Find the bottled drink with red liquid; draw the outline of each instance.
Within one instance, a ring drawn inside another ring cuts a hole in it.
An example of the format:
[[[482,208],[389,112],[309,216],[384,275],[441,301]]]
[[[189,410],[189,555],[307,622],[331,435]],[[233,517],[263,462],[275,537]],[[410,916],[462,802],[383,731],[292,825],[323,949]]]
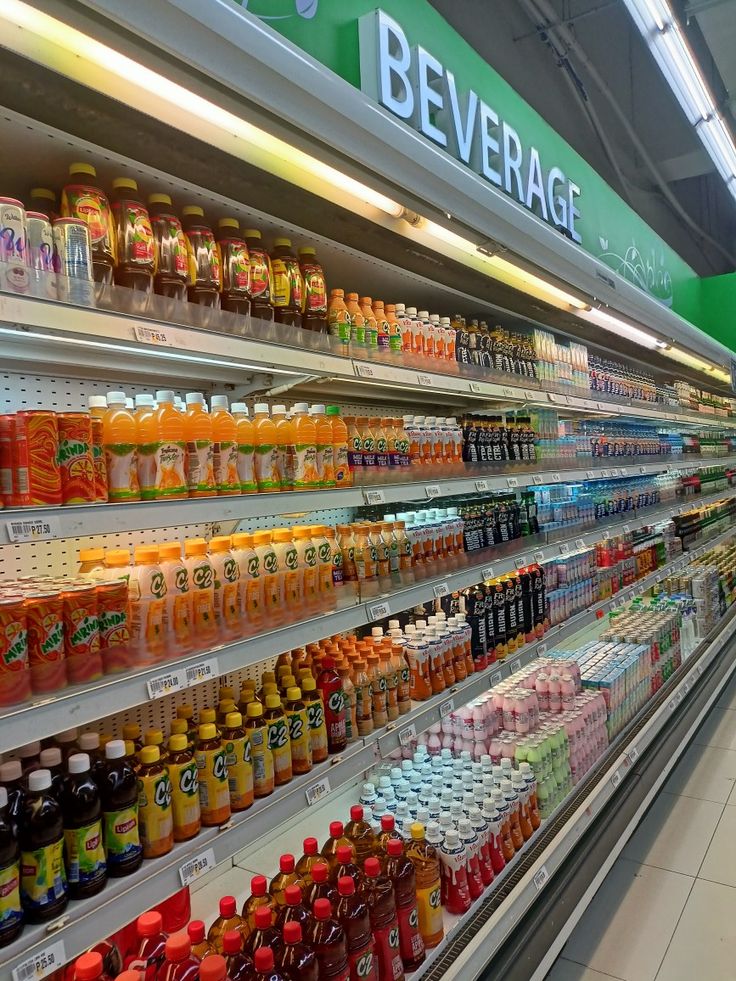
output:
[[[81,955],[76,961],[74,967],[74,981],[111,981],[110,977],[104,970],[103,959],[101,954],[96,951],[90,951]]]
[[[292,854],[287,853],[280,856],[279,864],[279,872],[272,880],[269,887],[269,892],[271,896],[275,901],[277,905],[277,909],[285,904],[285,891],[287,887],[294,884],[301,886],[302,882],[295,870],[295,860]]]
[[[265,906],[272,912],[272,923],[275,922],[276,901],[268,892],[266,876],[258,875],[251,878],[251,894],[244,904],[241,914],[242,918],[241,932],[246,939],[255,928],[255,914],[258,909]]]
[[[311,913],[304,904],[302,890],[298,885],[293,884],[286,887],[284,892],[285,904],[278,908],[275,927],[282,932],[287,923],[296,920],[302,927],[305,936],[310,932],[313,918]]]
[[[254,960],[256,972],[254,977],[259,981],[287,981],[286,976],[275,968],[275,960],[274,951],[268,947],[262,947],[256,950]]]
[[[382,874],[379,859],[371,856],[364,864],[364,876],[360,892],[369,908],[371,925],[375,942],[376,954],[379,964],[379,977],[384,981],[404,981],[404,973],[399,942],[398,920],[393,886],[389,878]]]
[[[297,978],[301,981],[320,981],[319,968],[315,951],[304,943],[304,935],[301,924],[295,920],[291,920],[284,925],[283,933],[284,947],[279,959],[278,967],[291,978]]]
[[[348,959],[351,981],[378,981],[378,964],[375,953],[368,906],[362,897],[357,893],[355,883],[352,878],[345,876],[338,880],[339,899],[334,912],[346,935]]]
[[[377,844],[377,839],[370,824],[364,818],[364,810],[362,805],[353,805],[350,811],[350,820],[344,830],[345,837],[350,841],[354,848],[355,854],[355,862],[362,869],[365,859],[376,854]]]
[[[164,962],[157,975],[157,981],[198,981],[201,964],[192,954],[191,945],[188,935],[184,930],[170,936],[166,941]],[[209,958],[201,963],[204,965]]]
[[[396,838],[388,841],[388,856],[385,868],[386,875],[393,885],[398,919],[401,958],[405,969],[411,971],[416,970],[425,960],[425,945],[419,929],[419,920],[416,889],[416,876],[413,864],[405,855],[403,843]]]
[[[329,881],[329,868],[325,861],[315,864],[312,868],[312,884],[306,889],[304,897],[304,903],[307,909],[313,910],[314,905],[317,900],[323,898],[327,899],[331,904],[334,907],[338,900],[338,895],[337,891]]]
[[[256,909],[254,918],[255,928],[244,941],[243,952],[252,959],[259,947],[272,947],[276,954],[279,954],[283,946],[283,940],[281,932],[272,924],[272,911],[270,907],[262,906]]]
[[[462,916],[470,908],[471,900],[468,884],[466,850],[456,830],[451,829],[446,832],[444,841],[440,848],[441,873],[442,877],[442,901],[447,912]]]
[[[314,864],[322,861],[319,851],[319,847],[318,840],[313,837],[306,837],[303,842],[303,854],[296,864],[295,870],[302,882],[304,888],[311,884],[311,870]]]
[[[349,846],[354,859],[355,855],[352,844],[345,835],[343,822],[337,821],[332,821],[329,826],[329,837],[322,848],[321,854],[326,861],[329,867],[331,876],[337,864],[337,851],[340,846]]]
[[[335,754],[341,752],[347,747],[346,711],[346,703],[341,678],[335,669],[333,657],[323,657],[321,664],[321,669],[316,682],[318,690],[321,694],[324,708],[329,754]]]
[[[223,937],[222,949],[227,968],[227,975],[231,981],[253,981],[255,970],[252,959],[243,953],[243,938],[240,930],[228,930]]]
[[[227,968],[227,964],[225,958],[218,954],[213,954],[204,962],[199,966],[199,981],[232,981]]]
[[[349,981],[350,975],[345,931],[337,920],[332,917],[332,906],[327,899],[318,899],[313,906],[314,926],[308,940],[315,951],[319,968],[319,981]]]
[[[154,981],[165,957],[165,948],[167,937],[163,930],[162,915],[156,911],[149,911],[140,915],[136,922],[136,931],[138,939],[138,943],[133,953],[125,958],[125,968],[139,970],[141,981]]]
[[[353,860],[353,847],[348,845],[341,845],[337,848],[336,857],[336,862],[332,869],[330,877],[333,885],[336,885],[340,877],[347,876],[353,879],[357,882],[363,877],[359,867]]]

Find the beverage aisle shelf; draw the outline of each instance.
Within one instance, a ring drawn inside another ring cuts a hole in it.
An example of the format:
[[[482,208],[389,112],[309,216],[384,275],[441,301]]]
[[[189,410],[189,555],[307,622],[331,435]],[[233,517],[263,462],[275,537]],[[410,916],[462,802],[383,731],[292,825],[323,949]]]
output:
[[[499,576],[532,562],[540,562],[593,544],[607,533],[629,532],[687,510],[694,502],[705,504],[736,495],[732,490],[688,499],[687,503],[642,510],[635,517],[598,523],[594,529],[548,542],[545,535],[530,536],[509,542],[506,547],[483,550],[484,560],[443,576],[436,576],[386,595],[373,597],[352,606],[159,665],[137,673],[109,677],[91,686],[69,688],[54,696],[14,707],[0,716],[0,752],[52,735],[70,725],[80,726],[144,703],[152,697],[149,685],[180,672],[196,677],[202,667],[207,680],[256,663],[295,647],[313,642],[332,634],[354,629],[437,597],[475,584],[483,579]],[[183,678],[177,682],[178,689],[198,682]]]

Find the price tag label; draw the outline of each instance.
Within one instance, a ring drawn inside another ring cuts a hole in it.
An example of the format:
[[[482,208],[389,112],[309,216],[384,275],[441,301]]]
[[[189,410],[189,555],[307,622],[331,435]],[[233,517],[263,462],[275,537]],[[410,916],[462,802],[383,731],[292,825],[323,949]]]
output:
[[[441,496],[441,490],[440,485],[436,484],[426,485],[425,488],[426,497],[429,499],[437,498]]]
[[[179,870],[179,874],[182,886],[189,886],[207,872],[217,867],[213,848],[206,849],[206,851],[184,863]]]
[[[8,542],[13,543],[30,542],[61,537],[61,524],[60,519],[52,516],[46,517],[41,516],[8,520],[5,524]]]
[[[589,471],[586,471],[586,479],[591,480],[595,478],[595,471],[591,470],[587,470]]]
[[[430,375],[422,373],[417,373],[417,381],[420,387],[432,387],[433,383],[432,377]]]
[[[541,393],[529,390],[525,390],[525,397],[527,401],[533,401],[536,399],[541,397]]]
[[[484,492],[488,491],[489,487],[487,479],[479,479],[475,481],[475,485],[476,491],[480,492]]]
[[[586,548],[587,547],[585,542],[583,538],[579,538],[575,540],[575,545],[577,549],[582,550]]]
[[[697,672],[699,676],[701,676],[703,672],[704,669],[702,664],[698,664],[697,668]]]
[[[511,673],[515,673],[521,670],[522,664],[521,659],[518,658],[511,662],[510,667]]]
[[[449,594],[449,588],[447,583],[438,583],[433,588],[433,593],[436,598],[440,598]]]
[[[178,670],[165,673],[147,681],[148,694],[150,699],[157,699],[173,693],[187,687],[186,673],[182,670]]]
[[[551,475],[551,481],[555,483],[559,483],[561,480],[561,476],[559,472],[553,472]]]
[[[487,567],[482,570],[482,579],[485,581],[494,579],[494,572],[493,567]]]
[[[165,330],[137,325],[133,327],[136,338],[139,342],[157,346],[163,346],[174,347],[174,340],[169,336]]]
[[[543,479],[541,475],[539,474],[535,474],[533,475],[532,476],[532,480],[533,484],[538,486],[543,484]]]
[[[478,394],[482,394],[482,387],[481,383],[477,382],[469,381],[469,390],[474,393]]]
[[[540,550],[533,553],[533,557],[535,562],[540,563],[544,561],[544,552]]]
[[[503,387],[502,392],[503,396],[507,398],[515,398],[515,393],[512,389],[507,387]]]
[[[624,467],[620,467],[619,470],[619,475],[623,477],[628,475],[628,468]]]
[[[541,890],[549,879],[549,875],[546,869],[546,866],[543,865],[535,874],[533,877],[534,884],[537,891]]]
[[[502,679],[502,671],[498,670],[491,673],[489,680],[490,688],[500,683]]]
[[[606,479],[609,477],[609,471],[608,469],[604,469],[600,471],[600,474],[601,478]]]
[[[415,724],[410,725],[405,727],[399,731],[398,738],[399,744],[404,747],[412,743],[416,739],[417,735]]]
[[[630,526],[628,523],[623,525],[623,529],[622,529],[625,534],[627,534],[631,531]]]
[[[560,543],[559,548],[560,554],[564,556],[569,554],[570,550],[570,547],[568,543]]]
[[[439,715],[441,719],[443,719],[454,710],[454,699],[451,698],[442,703],[439,707]]]
[[[674,712],[675,708],[676,708],[677,704],[676,700],[672,699],[668,704],[668,705],[670,712]]]
[[[389,604],[386,600],[381,602],[373,604],[368,606],[368,615],[370,619],[374,621],[388,617],[391,613]]]
[[[609,540],[610,538],[610,531],[608,530],[603,530],[601,534],[602,539],[605,540]]]
[[[611,778],[611,785],[615,788],[620,784],[621,780],[621,774],[619,770],[616,770]]]
[[[59,940],[21,962],[12,972],[12,981],[38,981],[63,967],[67,960],[63,941]]]
[[[385,504],[385,494],[383,490],[379,489],[364,489],[364,499],[366,504],[371,505]]]
[[[517,477],[507,477],[507,486],[510,488],[516,488],[520,485]]]
[[[537,657],[541,657],[545,655],[547,651],[547,643],[540,643],[537,648]]]
[[[308,806],[313,806],[328,796],[331,790],[329,779],[325,777],[310,786],[305,792],[305,796],[307,801]]]
[[[359,377],[374,378],[375,374],[374,368],[372,365],[363,363],[355,363],[355,372]]]
[[[527,565],[527,560],[525,555],[519,557],[515,559],[515,568],[520,569]]]
[[[639,757],[639,753],[638,748],[634,745],[628,753],[628,758],[631,764],[635,763]]]
[[[606,411],[607,407],[606,403],[601,401],[597,401],[597,407],[599,411]]]
[[[187,685],[191,687],[200,683],[214,679],[219,675],[217,658],[211,658],[185,668]]]
[[[644,474],[646,474],[646,467],[642,465],[642,466],[639,467],[639,473],[643,475]]]

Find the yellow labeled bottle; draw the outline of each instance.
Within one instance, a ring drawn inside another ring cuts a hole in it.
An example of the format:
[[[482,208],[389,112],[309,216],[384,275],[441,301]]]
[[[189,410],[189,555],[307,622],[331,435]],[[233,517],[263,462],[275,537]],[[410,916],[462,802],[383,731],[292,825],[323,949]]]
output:
[[[163,731],[159,729],[152,729],[145,732],[143,743],[143,749],[147,746],[153,746],[158,747],[160,759],[163,764],[167,764],[167,750],[164,741]]]
[[[184,703],[176,709],[176,717],[185,721],[187,725],[187,733],[188,743],[191,749],[195,746],[197,739],[197,727],[194,721],[194,715],[193,708],[189,703]]]
[[[221,734],[220,729],[217,723],[217,714],[215,709],[209,708],[205,708],[200,711],[198,719],[198,728],[202,726],[202,725],[211,724],[215,726],[217,738],[219,739]],[[196,744],[200,741],[199,733],[197,733]]]
[[[224,750],[214,723],[205,723],[198,728],[198,743],[195,757],[198,771],[199,791],[202,826],[215,826],[224,824],[230,819],[231,813],[227,769]]]
[[[444,937],[443,917],[440,896],[441,891],[440,864],[437,852],[433,845],[426,841],[424,827],[420,822],[411,825],[411,842],[407,844],[406,855],[414,865],[416,876],[416,894],[419,923],[419,931],[426,947],[431,948],[437,946]]]
[[[260,798],[270,795],[274,789],[274,769],[272,753],[268,745],[268,727],[263,718],[263,706],[260,702],[254,701],[248,704],[245,728],[250,740],[253,772],[254,796]]]
[[[168,769],[171,786],[173,833],[175,841],[185,841],[197,836],[201,827],[201,818],[197,766],[189,746],[186,733],[177,733],[170,736],[168,747],[169,751]]]
[[[154,858],[168,853],[173,847],[172,790],[167,767],[161,762],[159,748],[155,745],[146,745],[140,752],[141,765],[138,774],[138,811],[140,835],[144,858]]]
[[[249,737],[244,727],[241,712],[233,711],[227,714],[221,740],[226,756],[231,811],[236,812],[243,811],[252,805],[254,800],[253,771]]]
[[[266,709],[264,716],[268,729],[268,747],[272,753],[275,785],[280,786],[289,782],[293,775],[291,751],[288,722],[284,713],[280,696],[276,693],[266,695]]]
[[[313,766],[308,715],[306,705],[302,700],[300,687],[290,686],[286,692],[286,702],[284,708],[288,722],[293,774],[297,775],[310,772]]]
[[[309,726],[310,740],[313,764],[319,763],[327,759],[328,751],[327,733],[324,709],[321,695],[317,690],[314,678],[308,676],[303,678],[301,688],[303,700],[306,707]]]

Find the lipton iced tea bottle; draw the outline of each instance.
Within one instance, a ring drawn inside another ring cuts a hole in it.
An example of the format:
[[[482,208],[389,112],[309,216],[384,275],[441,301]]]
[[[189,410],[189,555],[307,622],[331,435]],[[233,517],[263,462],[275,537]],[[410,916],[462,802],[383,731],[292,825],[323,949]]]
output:
[[[231,407],[232,415],[236,422],[237,468],[240,494],[253,494],[259,491],[255,472],[255,427],[249,416],[247,406],[243,403],[233,403]]]
[[[217,631],[214,607],[214,571],[207,552],[207,542],[202,538],[186,539],[184,543],[185,562],[188,573],[191,596],[192,634],[197,646],[203,648],[212,644],[217,638]]]
[[[97,184],[95,167],[86,163],[72,163],[69,167],[69,182],[62,191],[61,206],[61,216],[84,221],[89,228],[95,281],[107,285],[113,285],[113,272],[116,260],[115,239],[115,231],[110,204],[103,190]]]
[[[163,193],[155,193],[148,196],[148,209],[152,228],[155,252],[154,290],[156,294],[183,302],[187,295],[187,252],[186,239],[179,219],[173,210],[170,195]]]
[[[187,498],[188,494],[185,460],[187,447],[185,418],[175,407],[175,397],[173,391],[160,390],[155,393],[158,407],[155,413],[156,443],[154,473],[154,486],[152,499],[159,500]]]
[[[186,414],[184,418],[187,450],[186,461],[187,489],[189,497],[211,497],[216,495],[217,491],[215,482],[214,469],[212,422],[210,415],[204,410],[204,396],[200,393],[186,393]]]
[[[182,210],[184,232],[187,245],[187,292],[189,301],[205,306],[220,309],[221,274],[220,259],[213,231],[204,219],[204,212],[201,207],[194,205],[186,205]]]
[[[221,734],[222,743],[225,750],[231,810],[235,812],[243,811],[252,805],[254,800],[253,771],[250,748],[250,740],[243,724],[241,712],[229,712],[226,717],[224,729]]]
[[[253,421],[254,429],[254,444],[255,448],[254,461],[256,482],[259,492],[275,492],[280,490],[280,475],[275,457],[277,440],[276,426],[269,414],[269,409],[267,403],[255,403]]]
[[[268,748],[272,754],[275,786],[280,786],[290,781],[293,776],[288,722],[283,710],[280,696],[276,693],[266,694],[266,709],[264,716],[268,732]]]
[[[171,795],[173,830],[174,841],[186,841],[198,835],[201,825],[201,819],[198,776],[198,769],[185,734],[175,734],[170,737],[168,746],[169,752],[168,768],[171,787]]]
[[[247,243],[240,234],[238,219],[230,217],[223,217],[218,220],[217,245],[220,255],[222,282],[221,305],[223,310],[246,316],[250,313],[250,260]]]
[[[119,503],[140,500],[137,454],[137,428],[135,416],[126,407],[126,397],[124,392],[107,392],[108,409],[103,417],[103,441],[108,483],[108,501]]]
[[[161,762],[158,746],[144,746],[140,753],[141,767],[138,774],[139,797],[138,804],[140,834],[144,858],[153,858],[168,853],[173,847],[174,842],[171,803],[171,786],[167,769]]]
[[[5,946],[13,941],[20,933],[23,927],[24,915],[20,897],[20,851],[15,824],[8,812],[8,790],[3,785],[0,789],[0,893],[3,899],[2,910],[0,917],[0,947]]]
[[[305,933],[300,923],[294,919],[284,925],[283,932],[284,948],[281,954],[278,966],[290,978],[298,978],[302,981],[319,981],[320,976],[316,953],[304,943]]]
[[[210,400],[212,424],[214,477],[218,496],[240,494],[240,482],[238,474],[238,450],[236,422],[228,410],[228,396],[213,395]]]
[[[107,873],[102,828],[102,808],[99,790],[90,770],[90,757],[85,753],[71,755],[67,762],[69,778],[64,782],[61,797],[64,825],[64,838],[65,856],[69,893],[72,898],[83,898],[94,895],[104,888],[107,881]]]
[[[376,954],[379,964],[379,977],[399,981],[403,981],[404,974],[400,949],[398,922],[393,884],[382,872],[379,858],[371,857],[364,862],[364,878],[360,888],[360,894],[369,908],[371,926],[375,942]]]
[[[352,486],[352,477],[348,463],[348,434],[347,427],[340,415],[339,406],[330,405],[325,408],[326,417],[332,428],[332,457],[334,481],[335,486]]]
[[[324,761],[328,755],[328,740],[323,699],[313,678],[307,676],[302,679],[302,696],[306,707],[309,724],[310,742],[313,763],[316,764]]]
[[[117,263],[114,276],[115,284],[148,293],[152,292],[155,261],[153,232],[148,212],[139,194],[137,182],[131,178],[121,177],[113,179],[112,213],[117,236]]]
[[[302,325],[304,329],[319,333],[326,333],[327,298],[325,278],[323,269],[316,255],[316,249],[312,246],[303,246],[298,249],[299,266],[303,282],[302,309]]]
[[[222,825],[230,819],[231,813],[227,769],[224,750],[214,724],[207,723],[199,726],[197,746],[195,756],[198,772],[201,820],[204,827]]]
[[[40,769],[29,773],[28,784],[19,823],[19,841],[21,852],[21,863],[20,893],[27,921],[39,923],[57,916],[65,909],[68,899],[68,888],[63,857],[63,819],[61,806],[51,792],[51,775],[48,770]]]
[[[344,347],[349,346],[351,339],[351,318],[344,299],[344,291],[340,289],[331,290],[327,313],[327,333]]]
[[[419,926],[418,907],[416,884],[416,875],[413,863],[404,853],[404,843],[398,839],[391,839],[387,845],[388,857],[385,866],[386,875],[393,883],[398,919],[401,956],[405,970],[414,971],[425,959],[425,946]]]
[[[254,701],[248,704],[245,728],[249,738],[251,747],[251,758],[253,769],[254,798],[260,798],[270,795],[274,788],[274,763],[272,754],[268,744],[268,727],[263,717],[263,704]]]
[[[267,252],[263,246],[260,231],[253,229],[245,229],[242,233],[248,247],[250,268],[251,313],[253,317],[266,321],[273,321],[274,315],[272,292],[272,279],[271,262]]]
[[[242,917],[237,913],[235,896],[223,896],[219,902],[219,915],[212,924],[207,934],[207,940],[217,953],[221,955],[223,948],[223,938],[226,933],[232,930],[240,930],[242,923]]]
[[[276,910],[276,902],[268,892],[266,876],[258,875],[251,878],[251,894],[244,904],[241,912],[242,918],[241,930],[245,939],[255,930],[255,915],[258,909],[264,907],[268,909],[272,925],[275,920]]]
[[[313,906],[314,924],[309,940],[316,954],[319,970],[320,981],[349,981],[350,975],[345,931],[338,921],[332,917],[332,907],[328,899],[317,899]]]
[[[333,754],[343,751],[347,745],[345,700],[341,680],[334,667],[334,659],[326,656],[322,661],[322,669],[317,679],[317,687],[323,700],[327,732],[328,752]]]
[[[100,787],[102,803],[104,836],[108,875],[114,877],[128,875],[139,867],[143,858],[143,851],[140,842],[138,818],[138,791],[136,773],[126,756],[126,746],[122,740],[111,740],[104,746],[107,764],[104,780]]]
[[[214,576],[214,601],[215,619],[220,635],[226,639],[231,639],[240,635],[241,630],[240,611],[240,599],[239,568],[230,548],[231,543],[230,536],[217,536],[211,539],[209,547]]]

